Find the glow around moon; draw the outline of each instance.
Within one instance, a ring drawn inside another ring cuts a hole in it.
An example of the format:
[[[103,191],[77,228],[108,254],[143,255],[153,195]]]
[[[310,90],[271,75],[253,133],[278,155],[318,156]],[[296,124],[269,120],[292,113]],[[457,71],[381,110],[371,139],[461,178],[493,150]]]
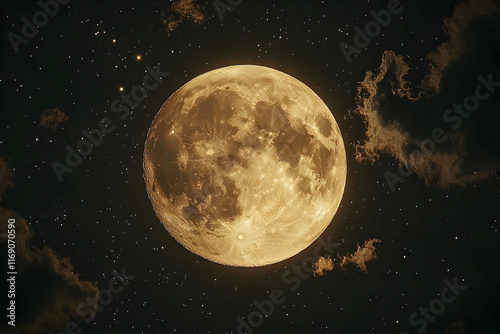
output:
[[[168,99],[158,112],[149,131],[144,151],[144,174],[147,190],[157,216],[172,236],[189,250],[211,261],[232,266],[263,266],[284,260],[300,252],[314,241],[328,226],[339,206],[346,182],[346,159],[344,145],[339,128],[329,109],[311,89],[291,76],[266,67],[249,65],[240,65],[222,68],[200,75],[183,86]]]

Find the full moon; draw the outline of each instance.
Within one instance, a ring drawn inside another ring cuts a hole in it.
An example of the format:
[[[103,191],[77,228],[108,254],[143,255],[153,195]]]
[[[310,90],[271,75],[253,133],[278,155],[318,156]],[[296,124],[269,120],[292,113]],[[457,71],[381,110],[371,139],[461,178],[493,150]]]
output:
[[[188,82],[167,99],[157,114],[150,128],[145,145],[143,167],[147,192],[157,216],[171,235],[187,249],[211,261],[232,266],[252,267],[268,265],[290,258],[309,246],[329,225],[339,206],[345,187],[347,166],[344,144],[340,130],[330,110],[314,92],[300,81],[282,72],[266,67],[250,65],[238,65],[217,69],[201,75]]]

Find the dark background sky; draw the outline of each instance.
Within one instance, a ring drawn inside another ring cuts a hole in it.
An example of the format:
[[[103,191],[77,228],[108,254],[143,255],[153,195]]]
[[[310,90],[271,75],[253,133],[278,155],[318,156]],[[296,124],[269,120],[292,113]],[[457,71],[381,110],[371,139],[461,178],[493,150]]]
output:
[[[271,290],[282,289],[286,298],[254,333],[416,333],[420,326],[411,326],[409,316],[438,297],[447,280],[457,279],[468,288],[428,325],[426,333],[462,333],[495,333],[500,331],[499,282],[498,255],[500,199],[498,180],[492,177],[458,186],[440,187],[427,184],[415,173],[391,193],[383,172],[397,172],[397,160],[383,153],[375,163],[355,160],[356,145],[366,139],[363,119],[355,114],[358,84],[369,70],[377,73],[385,49],[406,57],[411,68],[407,78],[416,90],[427,72],[427,55],[449,39],[442,27],[444,17],[452,17],[457,1],[401,1],[404,9],[348,64],[339,47],[339,42],[353,43],[355,25],[362,28],[372,19],[369,13],[386,8],[388,1],[243,1],[221,22],[211,2],[197,1],[205,20],[199,24],[185,20],[170,35],[162,29],[161,12],[169,13],[171,1],[72,1],[62,6],[55,17],[15,53],[7,37],[8,32],[20,33],[23,15],[30,19],[41,7],[34,1],[2,1],[2,31],[0,153],[10,170],[3,173],[2,206],[13,211],[3,211],[2,229],[7,216],[24,217],[33,234],[26,251],[18,250],[18,266],[22,267],[23,253],[31,263],[17,276],[17,330],[7,327],[4,314],[0,329],[16,333],[59,333],[70,318],[86,333],[236,333],[237,318],[256,310],[251,301],[267,299]],[[305,279],[295,292],[282,279],[283,272],[312,254],[317,242],[289,260],[261,268],[234,268],[212,263],[186,250],[169,235],[155,215],[147,195],[142,174],[142,156],[148,128],[163,102],[187,81],[209,70],[236,64],[255,64],[271,67],[294,76],[315,91],[330,108],[341,129],[346,147],[348,167],[347,183],[340,209],[321,238],[340,243],[338,255],[351,253],[368,238],[378,238],[377,259],[368,263],[368,274],[355,267]],[[458,60],[446,68],[440,93],[416,106],[406,101],[392,102],[384,121],[398,120],[414,137],[423,138],[437,127],[449,128],[440,118],[446,108],[461,102],[476,89],[478,74],[500,81],[498,15],[470,20],[461,40],[464,44]],[[498,130],[500,94],[498,90],[459,128],[465,139],[464,167],[471,170],[499,170]],[[65,145],[76,146],[84,129],[93,129],[104,116],[112,119],[117,128],[60,184],[50,164],[65,159]],[[170,74],[126,120],[120,120],[110,112],[110,103],[120,96],[119,86],[126,91],[142,83],[146,66],[158,65]],[[89,325],[73,310],[95,290],[82,288],[86,281],[95,282],[98,290],[106,288],[113,274],[123,268],[136,278],[101,311]],[[56,130],[38,127],[42,111],[56,107],[69,117]],[[7,306],[6,289],[2,278],[2,310]],[[81,273],[76,283],[70,278],[71,271]],[[67,257],[74,269],[59,265]],[[2,262],[6,262],[6,250],[2,242]]]

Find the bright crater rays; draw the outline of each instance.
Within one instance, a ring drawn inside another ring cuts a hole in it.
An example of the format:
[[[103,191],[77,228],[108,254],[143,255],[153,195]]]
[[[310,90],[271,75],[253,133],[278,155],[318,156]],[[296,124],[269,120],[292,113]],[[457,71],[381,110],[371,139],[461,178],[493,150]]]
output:
[[[144,151],[144,176],[149,196],[158,217],[172,236],[189,250],[212,261],[231,266],[263,266],[284,260],[298,253],[312,243],[329,224],[340,204],[346,182],[346,158],[343,140],[337,124],[328,108],[316,94],[301,82],[286,74],[266,67],[247,65],[239,65],[219,69],[200,75],[183,86],[168,99],[157,114],[149,131]]]

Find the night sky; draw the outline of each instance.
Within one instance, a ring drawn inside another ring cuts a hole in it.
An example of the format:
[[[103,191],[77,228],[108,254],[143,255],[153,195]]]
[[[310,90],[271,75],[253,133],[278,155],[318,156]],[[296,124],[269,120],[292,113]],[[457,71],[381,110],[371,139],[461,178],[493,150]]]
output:
[[[280,1],[220,0],[218,12],[211,1],[41,1],[51,3],[53,15],[39,25],[37,33],[24,28],[42,8],[36,1],[2,1],[2,29],[0,145],[0,226],[2,270],[2,333],[428,333],[500,333],[499,279],[500,157],[500,3],[494,0],[436,1]],[[240,268],[216,264],[188,251],[165,230],[154,212],[146,190],[143,175],[143,152],[148,130],[158,110],[170,95],[191,79],[210,70],[237,64],[259,64],[287,73],[310,87],[329,107],[341,130],[347,156],[347,181],[342,202],[330,225],[314,243],[290,259],[264,267]],[[83,137],[82,131],[96,129],[104,118],[115,126],[92,151],[59,179],[54,170],[54,161],[66,165],[67,146],[75,149]],[[156,67],[166,74],[122,120],[111,108],[113,101],[130,92]],[[16,265],[15,298],[8,297],[7,237],[8,219],[15,219]],[[321,276],[313,276],[308,262],[299,275],[291,271],[312,255],[319,244],[321,256],[331,256],[336,266]],[[366,262],[366,272],[354,263],[338,268],[340,257],[357,252],[370,239],[377,239],[375,257]],[[274,290],[281,291],[281,304],[265,302],[264,312],[255,305],[270,299]],[[371,25],[369,41],[357,35],[375,21],[374,14],[386,22]],[[8,324],[7,309],[15,299],[15,327]],[[425,143],[419,156],[411,153],[420,147],[416,141]],[[324,249],[328,239],[336,247]],[[254,312],[269,313],[263,319]]]

